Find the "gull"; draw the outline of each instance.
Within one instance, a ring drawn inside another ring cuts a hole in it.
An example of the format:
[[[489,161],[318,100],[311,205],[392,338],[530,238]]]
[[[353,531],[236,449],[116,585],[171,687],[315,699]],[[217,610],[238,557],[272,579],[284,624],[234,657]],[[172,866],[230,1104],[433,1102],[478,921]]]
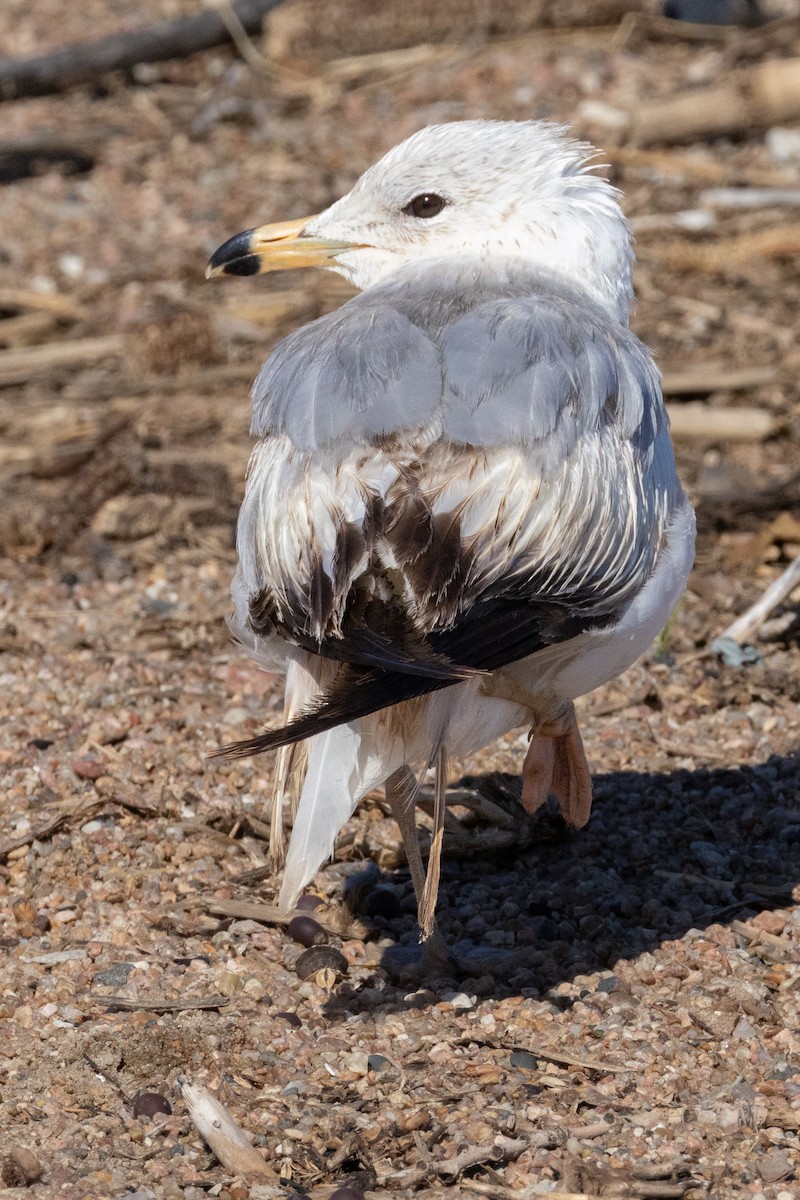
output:
[[[629,668],[662,629],[684,591],[694,549],[694,513],[678,481],[657,368],[627,323],[632,295],[632,239],[615,189],[590,166],[596,151],[549,122],[466,121],[426,127],[395,147],[322,214],[248,230],[231,238],[212,255],[206,274],[242,276],[309,265],[338,272],[360,291],[339,309],[299,329],[275,346],[252,386],[252,431],[256,439],[238,524],[232,632],[259,664],[285,673],[285,725],[226,749],[241,756],[278,748],[272,814],[272,857],[283,861],[283,805],[288,796],[297,804],[278,902],[288,911],[334,848],[335,837],[364,795],[381,784],[401,832],[417,901],[421,938],[436,963],[444,946],[435,922],[449,757],[468,755],[519,726],[530,729],[520,800],[533,813],[553,793],[568,823],[581,827],[589,818],[593,787],[572,702]],[[426,870],[414,818],[419,779],[434,769],[434,825]]]

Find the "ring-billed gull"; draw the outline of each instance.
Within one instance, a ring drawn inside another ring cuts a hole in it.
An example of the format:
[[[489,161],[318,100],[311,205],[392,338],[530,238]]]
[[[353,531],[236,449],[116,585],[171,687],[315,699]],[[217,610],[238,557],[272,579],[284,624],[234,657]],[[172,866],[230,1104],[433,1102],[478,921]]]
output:
[[[365,793],[382,783],[403,836],[424,940],[433,934],[449,755],[465,756],[517,726],[531,726],[521,801],[532,812],[553,792],[570,824],[588,820],[592,784],[571,702],[628,668],[662,628],[684,590],[693,555],[695,517],[678,481],[658,375],[648,351],[629,330],[632,242],[613,187],[590,169],[593,150],[550,123],[467,121],[425,128],[389,152],[321,215],[238,233],[213,255],[207,273],[244,275],[311,264],[338,272],[362,290],[351,301],[279,342],[260,372],[252,392],[255,445],[239,521],[232,629],[258,662],[286,672],[285,726],[228,749],[243,755],[280,747],[273,804],[273,853],[281,858],[283,798],[303,779],[279,900],[288,910],[332,850],[336,835]],[[426,874],[413,817],[419,773],[435,767],[434,836]]]

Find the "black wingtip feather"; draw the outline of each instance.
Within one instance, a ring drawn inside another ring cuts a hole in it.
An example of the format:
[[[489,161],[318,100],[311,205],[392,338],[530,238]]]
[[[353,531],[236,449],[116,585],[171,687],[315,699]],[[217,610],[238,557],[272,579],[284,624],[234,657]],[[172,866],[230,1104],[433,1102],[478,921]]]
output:
[[[396,704],[454,684],[454,679],[433,679],[387,672],[379,674],[343,670],[328,693],[322,697],[313,708],[299,715],[282,728],[266,731],[253,738],[231,744],[212,752],[211,757],[227,756],[233,758],[242,758],[256,755],[298,742]]]

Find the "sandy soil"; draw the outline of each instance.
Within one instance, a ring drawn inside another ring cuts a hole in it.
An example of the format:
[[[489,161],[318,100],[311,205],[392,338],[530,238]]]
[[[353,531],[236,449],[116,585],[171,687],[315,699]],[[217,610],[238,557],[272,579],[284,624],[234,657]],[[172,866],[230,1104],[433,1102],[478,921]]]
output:
[[[2,1182],[45,1198],[332,1195],[403,1196],[743,1197],[790,1200],[800,1194],[800,866],[798,609],[785,605],[761,634],[756,662],[726,666],[708,645],[800,551],[798,352],[794,332],[800,288],[795,256],[779,253],[699,268],[691,250],[788,224],[791,209],[715,210],[703,192],[724,183],[800,187],[800,129],[788,158],[765,130],[682,148],[616,149],[601,104],[621,108],[800,50],[799,33],[686,42],[627,27],[450,43],[409,59],[313,68],[293,59],[259,73],[226,48],[58,96],[3,105],[4,141],[66,148],[73,156],[0,188],[0,718],[4,775],[0,857],[0,1148]],[[701,542],[689,592],[674,621],[645,662],[580,705],[597,789],[588,829],[572,835],[551,810],[525,820],[516,801],[525,739],[515,735],[461,767],[467,789],[447,846],[440,916],[465,968],[459,978],[420,980],[404,962],[414,942],[413,901],[396,829],[377,796],[359,810],[314,888],[332,976],[305,973],[300,946],[276,918],[263,824],[272,762],[209,760],[211,750],[279,718],[279,683],[244,661],[225,633],[235,516],[249,453],[247,383],[276,338],[345,299],[347,287],[329,278],[203,283],[205,258],[227,235],[261,221],[313,212],[336,198],[379,153],[423,123],[472,116],[558,118],[603,143],[638,236],[636,331],[653,346],[668,377],[694,366],[712,380],[691,398],[711,420],[711,432],[677,442],[681,471],[698,509]],[[131,25],[131,9],[100,1],[67,9],[46,1],[0,14],[13,53]],[[190,1121],[180,1081],[208,1086],[264,1153],[265,1179],[242,1178],[215,1159]],[[771,417],[766,436],[741,441],[740,406]],[[721,371],[764,368],[742,392],[716,385]],[[136,18],[158,20],[190,7],[147,0]],[[673,223],[687,209],[711,214],[698,232]]]

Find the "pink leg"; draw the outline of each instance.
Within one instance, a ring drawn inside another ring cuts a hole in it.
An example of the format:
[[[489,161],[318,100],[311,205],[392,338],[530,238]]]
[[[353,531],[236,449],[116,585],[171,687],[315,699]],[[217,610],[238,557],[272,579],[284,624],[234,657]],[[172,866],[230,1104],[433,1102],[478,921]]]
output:
[[[590,814],[592,795],[591,777],[574,711],[571,705],[567,713],[555,720],[533,727],[531,740],[523,768],[522,803],[527,812],[533,813],[543,804],[551,792],[558,798],[563,817],[570,825],[581,827],[587,823]]]

